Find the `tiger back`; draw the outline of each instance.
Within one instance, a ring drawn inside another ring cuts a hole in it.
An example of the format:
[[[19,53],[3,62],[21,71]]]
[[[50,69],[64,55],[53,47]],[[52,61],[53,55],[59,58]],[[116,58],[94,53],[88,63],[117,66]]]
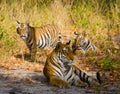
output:
[[[60,33],[58,27],[54,25],[50,25],[50,24],[44,26],[38,27],[33,27],[28,24],[30,23],[21,23],[17,21],[17,25],[16,30],[19,35],[25,42],[30,51],[31,56],[31,60],[35,60],[36,58],[37,47],[38,48],[42,49],[45,48],[50,47],[54,48],[58,39],[58,37]]]

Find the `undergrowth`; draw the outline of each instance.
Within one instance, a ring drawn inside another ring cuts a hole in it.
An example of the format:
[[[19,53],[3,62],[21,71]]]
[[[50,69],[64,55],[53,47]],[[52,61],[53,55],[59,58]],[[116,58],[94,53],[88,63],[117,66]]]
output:
[[[1,0],[0,3],[0,54],[0,59],[3,60],[10,57],[10,56],[20,52],[24,52],[24,51],[26,47],[24,43],[18,36],[16,32],[16,24],[13,18],[13,14],[15,16],[18,21],[22,22],[29,21],[32,26],[41,26],[47,24],[57,24],[64,33],[64,28],[69,28],[73,30],[76,30],[80,32],[85,31],[87,34],[87,36],[104,54],[109,56],[111,55],[117,57],[120,53],[120,42],[115,40],[112,40],[113,37],[119,34],[120,34],[119,30],[120,30],[119,24],[120,26],[120,1],[118,0],[17,0]],[[109,68],[112,69],[116,69],[117,64],[116,66],[115,62],[117,61],[113,61],[108,59],[103,59],[99,62],[103,65],[102,68],[105,69]],[[71,32],[67,31],[69,35]]]

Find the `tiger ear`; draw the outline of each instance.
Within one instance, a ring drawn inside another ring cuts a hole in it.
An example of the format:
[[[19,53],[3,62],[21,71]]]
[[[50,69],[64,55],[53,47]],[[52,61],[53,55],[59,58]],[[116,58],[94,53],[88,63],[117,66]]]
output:
[[[15,21],[17,25],[21,24],[16,18],[14,14],[13,13],[12,17],[14,21]]]
[[[26,25],[29,26],[29,21],[26,21]]]
[[[74,31],[74,35],[79,35],[77,31]]]
[[[16,21],[16,26],[19,27],[20,27],[21,23],[17,20]]]
[[[58,42],[55,48],[55,50],[59,50],[61,46],[61,42]]]
[[[62,39],[61,34],[58,38],[58,41],[56,46],[55,49],[56,50],[60,49],[62,42],[61,44]]]
[[[86,36],[86,32],[84,31],[83,30],[82,34],[85,38]]]
[[[78,38],[79,35],[77,31],[74,31],[74,39]]]
[[[58,37],[58,42],[61,42],[62,40],[61,36]]]
[[[66,45],[70,45],[71,41],[70,39],[67,43],[66,41]]]
[[[17,19],[16,22],[17,24],[21,24],[20,23]]]

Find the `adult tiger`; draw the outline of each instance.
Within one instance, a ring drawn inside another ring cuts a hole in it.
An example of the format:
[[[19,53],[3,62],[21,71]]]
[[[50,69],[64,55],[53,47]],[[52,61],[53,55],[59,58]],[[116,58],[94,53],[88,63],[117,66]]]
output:
[[[75,51],[77,50],[81,50],[84,55],[86,55],[87,52],[91,49],[93,49],[91,50],[95,52],[97,49],[97,48],[90,40],[85,37],[85,34],[80,35],[80,34],[77,33],[79,32],[74,32],[75,37],[74,40],[73,44],[72,45],[73,53],[77,52]]]
[[[93,84],[101,84],[100,75],[98,72],[96,73],[95,77],[91,76],[89,76],[84,72],[78,68],[72,65],[74,59],[73,54],[73,53],[70,48],[69,46],[70,42],[65,44],[64,44],[60,42],[58,42],[55,49],[52,52],[47,58],[43,71],[44,74],[49,81],[50,84],[53,85],[60,87],[65,87],[71,85],[79,86],[82,84],[79,82],[83,81],[81,82],[86,82],[88,85]]]
[[[31,55],[31,59],[34,60],[35,60],[36,56],[37,48],[42,48],[51,47],[55,47],[57,40],[58,42],[58,37],[60,34],[58,27],[54,25],[50,25],[50,24],[44,26],[38,27],[33,27],[28,24],[30,23],[21,23],[17,21],[16,20],[17,24],[16,30],[19,35],[25,42],[30,51]]]

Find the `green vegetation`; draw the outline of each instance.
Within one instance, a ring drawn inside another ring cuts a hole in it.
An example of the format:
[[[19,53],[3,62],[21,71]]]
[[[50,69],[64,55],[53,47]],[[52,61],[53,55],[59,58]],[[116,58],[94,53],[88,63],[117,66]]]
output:
[[[119,53],[120,48],[116,49],[114,46],[114,44],[111,39],[114,35],[116,35],[120,34],[119,29],[120,31],[120,0],[1,0],[0,3],[0,54],[0,59],[3,59],[7,57],[12,55],[18,51],[24,51],[26,46],[24,44],[21,40],[16,33],[16,24],[13,18],[13,14],[16,18],[16,19],[22,22],[29,21],[32,26],[40,26],[46,24],[50,24],[54,23],[57,24],[64,32],[64,28],[68,28],[76,30],[83,29],[85,30],[88,36],[96,45],[104,54],[108,55],[108,56],[112,54],[117,56]],[[103,59],[103,63],[104,68],[108,67],[109,68],[114,68],[114,64],[109,61],[110,60],[107,61]],[[120,46],[120,42],[117,42],[117,45]],[[116,69],[116,64],[115,67]]]
[[[99,62],[102,66],[102,69],[107,70],[118,69],[118,67],[117,60],[112,59],[108,57],[109,58],[105,58],[99,61]]]

